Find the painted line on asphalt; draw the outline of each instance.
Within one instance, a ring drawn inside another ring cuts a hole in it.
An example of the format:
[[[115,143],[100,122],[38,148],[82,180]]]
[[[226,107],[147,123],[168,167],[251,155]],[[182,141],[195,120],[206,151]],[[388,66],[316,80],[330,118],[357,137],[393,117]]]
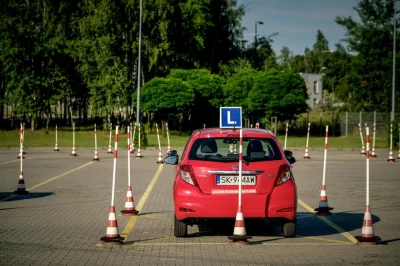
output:
[[[231,245],[228,241],[226,242],[214,242],[192,243],[161,243],[157,242],[153,243],[141,243],[140,241],[136,241],[131,245],[140,246],[187,246],[191,245],[195,246],[206,245]],[[343,243],[261,243],[261,245],[272,246],[334,246],[343,245]],[[253,244],[250,240],[250,245],[260,245],[259,243]],[[347,243],[348,245],[352,245],[351,243]]]
[[[142,209],[148,197],[154,186],[160,175],[163,168],[164,164],[161,164],[158,169],[147,188],[140,200],[135,208],[140,209],[138,210]],[[138,216],[132,216],[123,230],[120,237],[124,237],[124,242],[126,241],[134,226],[137,220]]]
[[[327,217],[321,216],[316,216],[328,225],[339,233],[344,237],[351,241],[353,244],[357,243],[357,240],[350,234],[342,228],[326,218]],[[312,208],[308,205],[299,199],[298,198],[298,203],[303,207],[310,212],[314,213],[315,212],[313,208]]]
[[[91,162],[90,162],[80,166],[81,167],[76,168],[64,173],[46,180],[47,181],[42,182],[31,187],[26,189],[28,191],[34,190],[35,189],[46,184],[55,180],[61,177],[65,176],[69,174],[85,167],[89,165],[94,163],[94,161],[93,161]],[[14,194],[16,195],[12,195],[0,200],[1,203],[10,199],[18,196],[18,194]]]
[[[0,164],[1,165],[7,164],[15,162],[20,161],[20,159],[16,159],[14,160],[1,163]]]

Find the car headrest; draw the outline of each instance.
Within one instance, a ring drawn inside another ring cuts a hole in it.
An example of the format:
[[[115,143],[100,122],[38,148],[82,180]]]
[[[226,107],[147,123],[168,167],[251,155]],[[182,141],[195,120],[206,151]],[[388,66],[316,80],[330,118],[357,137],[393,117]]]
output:
[[[207,139],[201,146],[201,152],[204,153],[216,153],[218,150],[217,145],[215,139]]]
[[[248,143],[247,150],[247,156],[250,157],[252,152],[264,152],[262,144],[260,140],[252,140]]]

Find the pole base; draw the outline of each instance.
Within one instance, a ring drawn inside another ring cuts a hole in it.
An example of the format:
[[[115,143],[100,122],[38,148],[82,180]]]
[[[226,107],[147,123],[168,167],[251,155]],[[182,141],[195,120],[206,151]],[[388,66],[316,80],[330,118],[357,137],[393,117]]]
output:
[[[59,152],[61,150],[57,148],[56,148],[53,150]]]
[[[98,158],[93,158],[93,161],[100,161],[100,159]]]
[[[21,159],[21,156],[17,156],[17,159]],[[22,157],[22,159],[25,159],[25,157]]]
[[[29,192],[30,191],[22,190],[24,191],[20,191],[16,190],[18,191],[14,191],[15,194],[24,195],[28,194]]]
[[[253,238],[250,236],[245,236],[235,235],[231,235],[233,236],[228,236],[228,239],[231,240],[230,244],[233,245],[248,245],[252,244],[247,240]]]
[[[307,159],[311,159],[310,156],[305,156],[302,158]]]
[[[391,158],[386,161],[390,162],[395,162],[395,159]]]
[[[357,244],[362,246],[373,245],[378,245],[381,240],[381,238],[377,236],[369,237],[356,236],[355,238],[358,240]]]
[[[99,239],[105,243],[103,244],[110,245],[122,245],[123,243],[124,237],[110,237],[104,236],[106,237],[102,237]]]
[[[333,214],[329,211],[334,209],[330,207],[318,207],[320,208],[316,208],[315,211],[317,211],[316,215],[323,216],[328,216]]]
[[[139,214],[139,211],[137,210],[121,210],[121,215],[124,216],[134,216]]]
[[[162,161],[157,161],[157,164],[164,164],[164,162]]]

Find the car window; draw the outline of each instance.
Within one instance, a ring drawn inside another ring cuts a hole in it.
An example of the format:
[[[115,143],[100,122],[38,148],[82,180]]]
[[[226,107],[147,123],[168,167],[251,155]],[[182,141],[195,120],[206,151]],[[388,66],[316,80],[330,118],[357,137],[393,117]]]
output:
[[[189,155],[189,160],[217,161],[224,162],[234,161],[239,158],[239,138],[198,138],[192,145]],[[247,161],[262,161],[281,160],[282,156],[275,140],[270,138],[243,138],[243,159]]]

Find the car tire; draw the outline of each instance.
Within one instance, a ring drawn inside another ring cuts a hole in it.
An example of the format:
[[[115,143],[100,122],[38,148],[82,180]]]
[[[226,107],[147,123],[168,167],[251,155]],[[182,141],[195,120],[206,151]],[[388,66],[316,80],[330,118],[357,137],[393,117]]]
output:
[[[287,222],[282,225],[282,233],[285,238],[292,238],[296,236],[296,222],[294,221],[289,221],[291,222]]]
[[[176,216],[174,214],[174,236],[177,237],[186,237],[187,235],[187,224],[181,221],[177,220]]]

